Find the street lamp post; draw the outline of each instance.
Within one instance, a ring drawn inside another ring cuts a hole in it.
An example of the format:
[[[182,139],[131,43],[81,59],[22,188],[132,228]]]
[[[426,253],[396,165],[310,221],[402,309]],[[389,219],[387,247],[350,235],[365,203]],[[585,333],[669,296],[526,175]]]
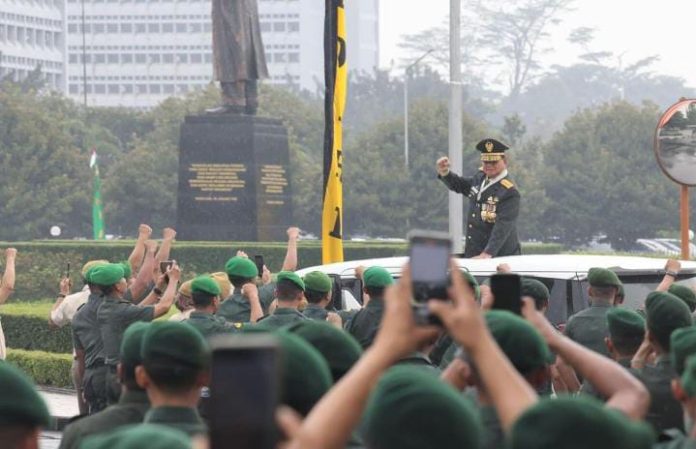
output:
[[[451,170],[457,173],[461,173],[463,165],[462,156],[462,90],[460,57],[461,59],[461,5],[460,0],[450,0],[450,93],[449,116],[449,157]],[[462,238],[463,234],[463,202],[460,196],[453,192],[449,192],[449,228],[453,243],[453,252],[457,254],[463,252]]]
[[[408,86],[408,82],[410,78],[410,73],[412,69],[431,53],[435,50],[434,49],[430,49],[412,63],[405,68],[404,81],[404,162],[407,170],[409,166],[409,111]]]

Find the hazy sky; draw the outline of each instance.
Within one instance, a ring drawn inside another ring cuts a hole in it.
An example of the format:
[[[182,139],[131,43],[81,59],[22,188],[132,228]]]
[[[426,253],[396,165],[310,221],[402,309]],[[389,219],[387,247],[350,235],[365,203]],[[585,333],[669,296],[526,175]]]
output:
[[[570,30],[582,26],[596,28],[595,40],[590,49],[594,51],[611,51],[617,54],[623,53],[623,64],[627,65],[649,55],[658,54],[662,58],[653,67],[654,72],[685,78],[689,85],[696,87],[696,45],[693,37],[696,30],[696,0],[662,0],[658,2],[627,0],[576,0],[573,11],[566,13],[561,24],[553,29],[551,43],[556,50],[543,57],[544,64],[568,64],[577,61],[577,55],[582,52],[578,47],[567,44],[566,39]],[[400,36],[442,24],[449,13],[449,0],[380,0],[381,9],[380,14],[380,65],[388,68],[392,59],[398,61],[405,56],[398,47]]]

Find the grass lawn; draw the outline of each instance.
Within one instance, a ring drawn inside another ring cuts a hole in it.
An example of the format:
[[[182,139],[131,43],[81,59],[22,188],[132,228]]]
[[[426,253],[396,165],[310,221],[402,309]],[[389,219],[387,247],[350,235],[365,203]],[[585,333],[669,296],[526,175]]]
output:
[[[11,299],[6,303],[0,306],[0,315],[13,315],[34,316],[47,319],[55,300],[48,299],[33,301],[12,301]],[[173,305],[169,312],[163,317],[158,319],[167,319],[179,311]]]

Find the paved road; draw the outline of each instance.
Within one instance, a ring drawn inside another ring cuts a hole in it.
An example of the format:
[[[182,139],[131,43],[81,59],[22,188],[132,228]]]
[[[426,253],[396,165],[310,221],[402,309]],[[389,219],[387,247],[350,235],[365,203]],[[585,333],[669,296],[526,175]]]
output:
[[[51,415],[55,417],[61,417],[68,418],[79,414],[75,393],[74,391],[45,388],[39,388],[40,393],[47,403]],[[57,449],[60,443],[61,433],[53,431],[46,431],[41,434],[39,449]]]

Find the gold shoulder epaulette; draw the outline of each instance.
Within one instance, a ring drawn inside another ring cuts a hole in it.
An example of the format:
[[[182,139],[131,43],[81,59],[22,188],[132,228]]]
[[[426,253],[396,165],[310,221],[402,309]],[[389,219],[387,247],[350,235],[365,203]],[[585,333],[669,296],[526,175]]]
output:
[[[507,179],[504,179],[500,181],[501,185],[507,189],[514,187],[514,185],[511,181]]]

